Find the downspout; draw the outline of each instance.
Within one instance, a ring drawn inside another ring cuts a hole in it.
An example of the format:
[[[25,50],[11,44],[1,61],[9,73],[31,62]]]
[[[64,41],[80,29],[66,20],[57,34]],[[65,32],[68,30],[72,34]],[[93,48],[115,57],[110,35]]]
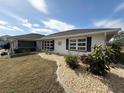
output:
[[[16,40],[16,48],[18,49],[19,48],[18,45],[18,40]]]

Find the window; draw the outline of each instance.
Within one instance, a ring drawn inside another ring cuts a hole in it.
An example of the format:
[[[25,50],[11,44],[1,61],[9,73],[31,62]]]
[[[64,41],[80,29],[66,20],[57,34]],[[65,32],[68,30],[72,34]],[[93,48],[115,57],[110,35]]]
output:
[[[85,46],[87,44],[85,43],[78,43],[78,46]]]
[[[86,39],[78,39],[78,50],[81,51],[86,51]]]
[[[42,41],[42,49],[45,50],[49,50],[49,51],[53,50],[54,46],[54,41],[52,40],[44,40],[46,41]]]
[[[70,50],[84,51],[86,51],[86,47],[87,49],[86,45],[87,47],[86,41],[87,43],[86,38],[82,38],[84,39],[70,39],[69,46],[70,44]]]
[[[74,39],[70,40],[70,50],[76,50],[76,41],[77,40]]]
[[[85,39],[78,39],[78,42],[85,42],[87,40]]]

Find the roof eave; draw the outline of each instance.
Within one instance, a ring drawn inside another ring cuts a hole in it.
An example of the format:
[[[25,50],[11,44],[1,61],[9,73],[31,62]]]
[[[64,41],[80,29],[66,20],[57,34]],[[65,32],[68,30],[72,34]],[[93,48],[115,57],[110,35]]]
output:
[[[52,37],[45,37],[47,38],[44,37],[36,40],[38,40],[51,39],[62,38],[67,38],[71,37],[80,36],[90,35],[103,33],[108,32],[115,32],[116,33],[122,29],[117,29],[115,30],[107,30],[106,32],[106,30],[98,32],[99,31],[93,32],[83,33],[79,34],[69,35],[60,36]]]

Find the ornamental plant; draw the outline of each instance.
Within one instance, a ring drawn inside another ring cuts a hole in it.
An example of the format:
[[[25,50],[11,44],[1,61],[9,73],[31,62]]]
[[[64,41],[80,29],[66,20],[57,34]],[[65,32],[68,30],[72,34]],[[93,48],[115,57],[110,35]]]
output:
[[[65,55],[65,60],[67,65],[72,69],[74,69],[78,68],[79,64],[78,63],[78,57],[77,56],[67,55],[66,57]]]
[[[104,76],[108,73],[107,72],[111,71],[110,70],[110,63],[112,63],[117,62],[115,60],[117,59],[113,58],[116,56],[116,51],[111,47],[113,46],[107,46],[104,48],[100,45],[95,45],[94,48],[94,50],[91,55],[93,59],[93,62],[90,64],[89,65],[88,71],[89,71],[94,74]]]

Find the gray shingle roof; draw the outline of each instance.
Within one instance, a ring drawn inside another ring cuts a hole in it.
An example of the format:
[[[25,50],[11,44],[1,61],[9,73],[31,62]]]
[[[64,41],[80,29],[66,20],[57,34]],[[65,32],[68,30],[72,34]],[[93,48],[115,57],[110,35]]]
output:
[[[39,39],[43,37],[44,37],[44,35],[31,33],[32,34],[19,35],[10,37],[11,39],[24,40],[34,40]]]
[[[110,31],[118,31],[122,29],[120,28],[98,28],[96,29],[77,29],[65,31],[60,32],[52,34],[45,36],[42,38],[40,39],[45,39],[50,38],[62,36],[73,35],[87,33],[94,32],[98,32],[107,31],[105,32]]]

